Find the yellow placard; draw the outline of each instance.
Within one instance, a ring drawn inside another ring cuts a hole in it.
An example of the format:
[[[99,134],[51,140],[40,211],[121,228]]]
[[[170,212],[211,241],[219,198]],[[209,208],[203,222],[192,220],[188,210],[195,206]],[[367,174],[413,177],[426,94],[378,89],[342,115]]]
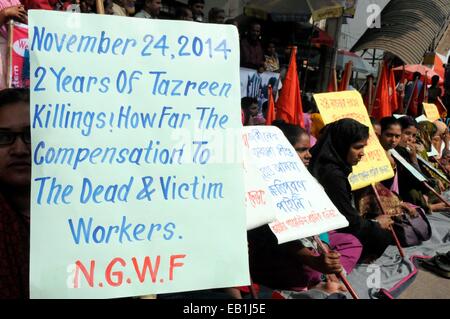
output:
[[[356,91],[347,91],[343,92],[315,94],[314,98],[317,104],[325,125],[343,118],[352,118],[369,127],[369,138],[368,145],[365,149],[365,155],[362,160],[357,166],[353,167],[353,171],[348,178],[353,191],[367,186],[374,183],[388,179],[394,176],[394,173],[384,150],[379,142],[377,137],[372,127],[369,116],[363,102],[361,95]]]
[[[423,103],[425,114],[428,119],[433,122],[440,119],[441,118],[438,110],[436,105],[435,104],[427,103]]]
[[[332,18],[337,18],[343,15],[344,9],[343,5],[341,2],[333,0],[309,0],[307,1],[311,11],[313,20],[318,21],[325,19]]]

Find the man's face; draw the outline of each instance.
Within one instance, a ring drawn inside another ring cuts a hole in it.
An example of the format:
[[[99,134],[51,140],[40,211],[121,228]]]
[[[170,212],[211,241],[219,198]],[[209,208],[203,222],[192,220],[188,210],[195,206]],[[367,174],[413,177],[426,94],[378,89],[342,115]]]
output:
[[[401,126],[396,124],[397,125],[392,125],[387,129],[383,132],[381,134],[380,142],[385,150],[389,150],[394,148],[397,147],[400,141],[401,135],[402,134],[401,130]]]
[[[367,146],[368,140],[366,139],[352,144],[348,152],[347,157],[347,163],[352,166],[356,165],[360,162],[364,155],[364,147]]]
[[[407,147],[407,145],[412,143],[413,145],[416,141],[417,129],[415,126],[411,126],[407,128],[403,130],[402,129],[401,139],[399,145],[403,147]]]
[[[194,3],[191,8],[194,16],[203,15],[204,5],[203,3]]]
[[[27,103],[19,102],[17,103],[0,107],[0,184],[12,187],[26,187],[30,185],[31,181],[31,145],[23,141],[23,137],[19,136],[15,136],[15,140],[10,143],[8,141],[14,133],[23,133],[29,135],[25,139],[29,142],[30,127],[29,106]]]
[[[295,146],[294,144],[294,149],[295,149],[299,157],[302,161],[305,166],[308,167],[312,156],[310,153],[310,139],[309,135],[305,134],[302,134],[297,140]]]
[[[259,24],[255,24],[251,26],[249,34],[250,34],[250,38],[253,40],[258,40],[261,34],[261,26]]]
[[[149,2],[148,0],[148,5],[149,13],[153,16],[159,16],[160,11],[161,7],[161,0],[150,0]]]

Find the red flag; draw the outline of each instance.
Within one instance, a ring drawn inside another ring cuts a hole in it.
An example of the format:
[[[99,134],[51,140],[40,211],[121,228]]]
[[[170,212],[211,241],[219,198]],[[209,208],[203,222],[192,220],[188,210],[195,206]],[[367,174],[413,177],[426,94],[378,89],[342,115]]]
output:
[[[268,109],[266,117],[266,125],[271,125],[272,123],[275,119],[275,105],[273,97],[273,90],[270,84],[268,87]]]
[[[389,94],[389,70],[386,64],[384,64],[383,68],[380,75],[378,87],[376,94],[375,101],[372,112],[372,116],[379,120],[384,117],[390,116],[392,115],[392,111],[390,103]]]
[[[394,73],[393,69],[390,69],[389,84],[389,102],[391,106],[391,109],[393,113],[397,111],[399,108],[397,98],[396,89],[396,85]]]
[[[286,123],[303,126],[303,116],[301,96],[300,89],[300,85],[298,76],[296,58],[297,48],[293,47],[292,49],[289,66],[286,75],[277,104],[277,118],[285,121]]]

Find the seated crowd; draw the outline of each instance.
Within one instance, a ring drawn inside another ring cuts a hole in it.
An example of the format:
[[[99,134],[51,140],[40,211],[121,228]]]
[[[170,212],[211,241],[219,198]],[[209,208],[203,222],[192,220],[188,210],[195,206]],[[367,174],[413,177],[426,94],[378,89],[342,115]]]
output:
[[[283,132],[303,163],[322,186],[333,203],[350,223],[348,227],[320,235],[320,240],[329,247],[329,252],[319,252],[316,242],[311,237],[279,245],[275,237],[267,225],[248,231],[250,272],[255,284],[274,289],[301,291],[320,288],[329,294],[345,290],[336,275],[350,273],[358,263],[370,262],[380,257],[388,246],[395,244],[391,229],[396,219],[403,214],[413,217],[450,210],[438,198],[448,187],[448,181],[440,175],[448,176],[449,137],[447,128],[439,122],[416,122],[413,118],[405,116],[398,120],[393,117],[382,118],[379,139],[390,161],[396,176],[375,186],[386,204],[387,214],[382,214],[370,187],[352,193],[348,178],[353,166],[359,163],[364,156],[364,150],[369,138],[369,128],[353,119],[341,119],[322,128],[316,140],[311,138],[310,133],[303,128],[277,120],[271,123]],[[29,293],[28,267],[30,231],[31,146],[29,108],[29,91],[25,89],[4,89],[0,93],[0,298],[27,298]],[[432,190],[417,181],[390,153],[394,149],[427,178]],[[228,288],[225,295],[239,298],[248,293],[247,288]],[[423,165],[421,159],[431,162],[435,170]],[[246,107],[252,109],[252,101],[247,101]],[[403,246],[412,245],[407,242],[402,242]],[[326,282],[336,285],[322,286]],[[244,116],[243,121],[248,124],[248,119]]]

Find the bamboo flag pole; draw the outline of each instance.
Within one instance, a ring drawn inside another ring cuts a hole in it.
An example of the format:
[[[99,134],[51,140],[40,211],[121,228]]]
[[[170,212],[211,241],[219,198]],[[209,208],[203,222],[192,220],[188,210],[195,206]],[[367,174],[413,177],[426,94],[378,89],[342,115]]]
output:
[[[373,97],[373,96],[375,92],[373,92],[373,79],[374,81],[373,77],[369,77],[368,82],[368,95],[369,107],[370,107]]]
[[[13,33],[14,25],[12,20],[10,20],[7,25],[8,33],[7,55],[7,62],[6,79],[6,84],[8,88],[12,88],[12,61],[13,41]]]
[[[405,256],[403,249],[394,230],[393,229],[391,225],[390,230],[390,231],[395,241],[397,247],[402,258],[406,257]],[[387,214],[383,206],[379,195],[374,184],[372,184],[372,188],[375,194],[376,198],[376,200],[381,210],[383,215],[387,215]]]
[[[105,12],[103,0],[96,0],[96,6],[97,14],[105,14]]]
[[[352,295],[353,299],[359,299],[355,291],[351,285],[348,281],[343,272],[343,271],[337,275],[339,278],[343,283],[351,295]],[[323,243],[318,236],[314,236],[313,238],[318,245],[320,249],[321,249],[323,253],[328,253],[329,251],[328,249]]]

